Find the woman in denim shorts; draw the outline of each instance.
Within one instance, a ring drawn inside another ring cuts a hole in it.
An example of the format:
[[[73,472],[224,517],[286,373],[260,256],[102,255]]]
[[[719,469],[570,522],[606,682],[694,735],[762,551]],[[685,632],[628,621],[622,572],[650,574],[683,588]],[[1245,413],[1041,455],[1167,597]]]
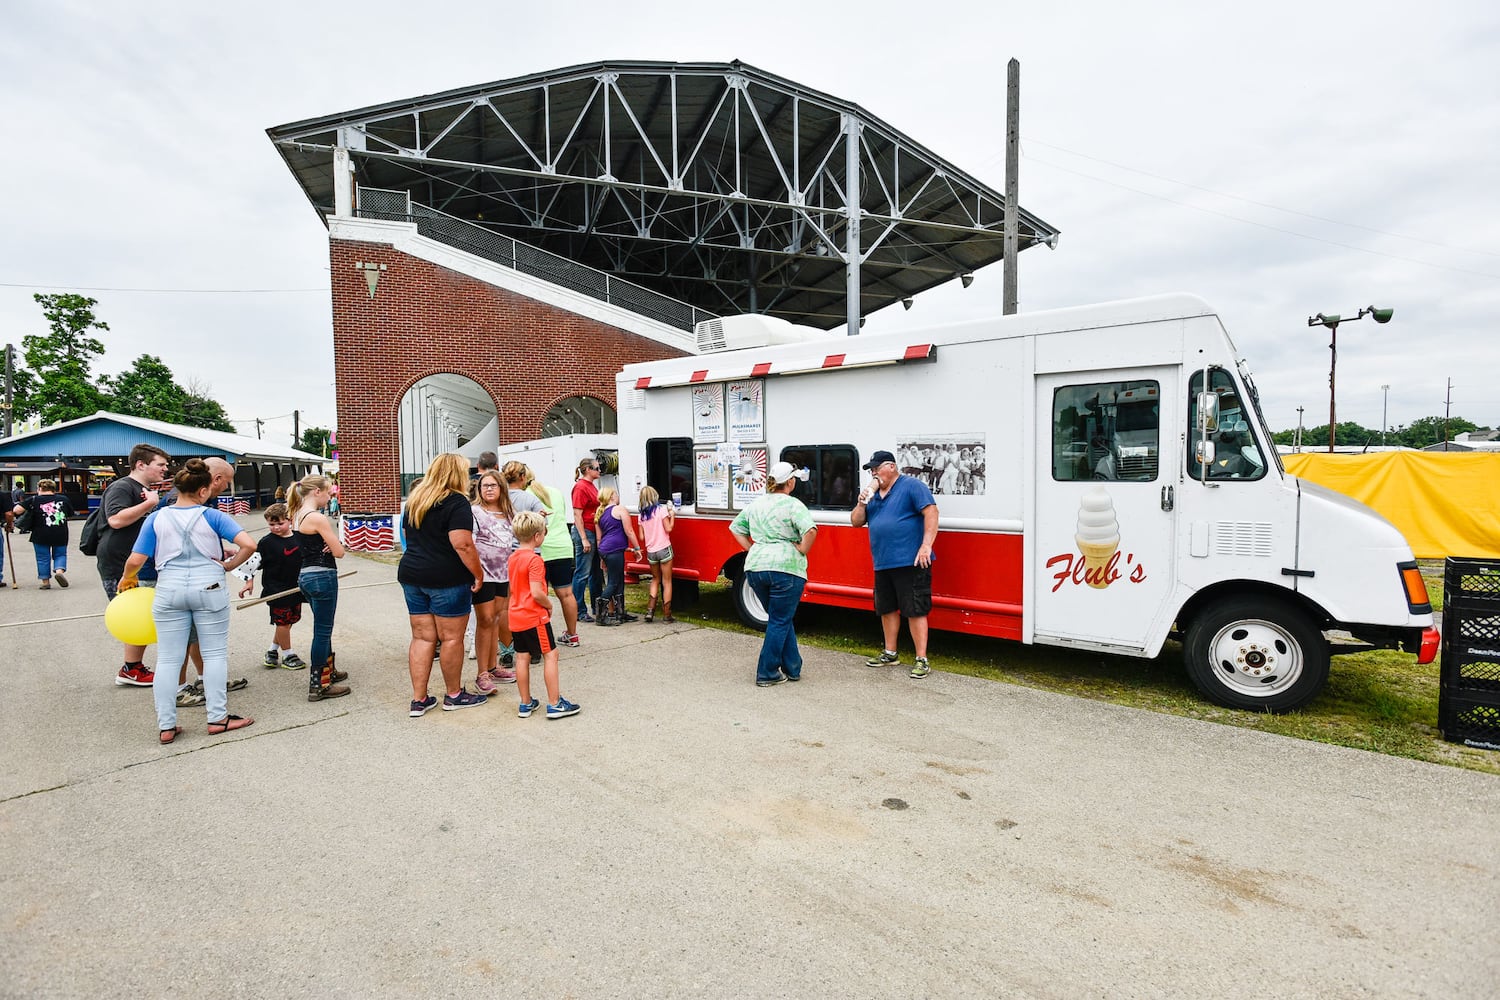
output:
[[[461,679],[464,657],[464,633],[475,595],[484,585],[484,571],[473,539],[474,517],[468,496],[469,466],[467,459],[454,452],[436,456],[419,484],[412,490],[403,516],[404,552],[398,567],[398,580],[402,586],[409,614],[412,637],[408,654],[413,694],[409,716],[418,718],[437,705],[437,699],[427,694],[435,645],[441,640],[439,665],[445,682],[444,712],[485,704],[485,696],[464,691]]]

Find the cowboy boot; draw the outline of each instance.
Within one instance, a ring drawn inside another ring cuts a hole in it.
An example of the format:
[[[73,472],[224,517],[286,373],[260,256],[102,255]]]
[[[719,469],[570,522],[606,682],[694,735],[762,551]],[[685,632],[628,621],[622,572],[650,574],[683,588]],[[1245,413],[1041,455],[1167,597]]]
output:
[[[333,669],[331,665],[332,661],[330,654],[330,660],[320,668],[313,668],[310,674],[310,678],[314,683],[310,686],[308,700],[312,702],[341,697],[351,693],[351,689],[346,686],[332,684]]]
[[[644,621],[650,623],[654,621],[654,612],[657,601],[656,595],[652,595],[648,601],[644,616]]]
[[[663,612],[662,621],[665,623],[675,623],[675,619],[672,614],[672,608],[670,600],[663,603]]]
[[[337,670],[335,665],[336,661],[336,654],[332,651],[330,651],[328,662],[330,673],[330,678],[329,683],[334,684],[341,683],[348,679],[348,673]]]

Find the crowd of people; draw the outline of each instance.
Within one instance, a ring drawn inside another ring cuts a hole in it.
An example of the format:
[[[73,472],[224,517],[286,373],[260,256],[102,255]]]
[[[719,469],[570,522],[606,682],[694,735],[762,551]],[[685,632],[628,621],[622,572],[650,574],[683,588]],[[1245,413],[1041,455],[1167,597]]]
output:
[[[505,685],[516,684],[518,717],[570,718],[581,708],[562,694],[558,648],[581,646],[578,622],[615,626],[641,620],[624,606],[625,559],[632,552],[650,568],[644,620],[671,623],[674,509],[650,486],[641,489],[634,518],[612,486],[599,487],[601,466],[593,456],[580,461],[571,491],[538,482],[530,466],[484,453],[472,480],[467,458],[447,452],[436,457],[413,487],[400,515],[403,549],[397,572],[409,618],[408,670],[412,688],[409,716],[482,706]],[[255,720],[229,713],[228,694],[249,685],[248,678],[230,680],[228,665],[229,590],[226,571],[240,578],[239,598],[251,595],[259,572],[271,632],[262,662],[267,669],[308,670],[308,701],[342,698],[352,691],[332,649],[343,547],[331,510],[335,487],[324,475],[305,475],[266,511],[267,533],[257,541],[212,503],[233,480],[233,468],[221,458],[187,460],[161,495],[171,456],[144,443],[130,451],[128,472],[105,489],[97,516],[97,568],[107,598],[143,586],[154,587],[151,608],[157,635],[157,670],[144,666],[145,647],[125,642],[116,684],[153,688],[160,744],[172,744],[181,732],[177,710],[206,704],[208,733],[213,736],[251,726]],[[899,622],[905,616],[917,655],[909,676],[928,676],[927,629],[938,509],[924,480],[902,473],[892,452],[877,450],[863,467],[872,474],[849,517],[853,527],[868,527],[875,572],[875,606],[885,645],[869,666],[896,665]],[[767,626],[754,678],[760,688],[800,680],[803,666],[794,625],[818,528],[794,490],[810,473],[781,461],[770,468],[764,495],[735,516],[728,529],[745,551],[746,582],[767,613]],[[6,509],[6,532],[18,515],[32,536],[40,587],[66,586],[69,505],[45,479],[37,492]],[[313,621],[307,660],[295,653],[292,634],[308,604]],[[546,703],[532,696],[531,668],[541,662]],[[442,677],[442,700],[429,692],[434,661]],[[473,691],[464,686],[465,659],[476,660]],[[560,638],[552,625],[554,595],[565,622]]]

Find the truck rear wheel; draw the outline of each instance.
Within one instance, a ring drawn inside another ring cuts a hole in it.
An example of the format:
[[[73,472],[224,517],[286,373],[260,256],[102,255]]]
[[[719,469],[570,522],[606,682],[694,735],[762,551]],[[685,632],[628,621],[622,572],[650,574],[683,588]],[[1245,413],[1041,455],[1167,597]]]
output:
[[[1330,656],[1327,641],[1306,613],[1277,599],[1245,596],[1222,599],[1204,608],[1192,622],[1184,638],[1184,659],[1190,679],[1207,699],[1227,707],[1274,712],[1292,711],[1312,699],[1327,682]]]
[[[733,580],[732,591],[737,612],[743,624],[758,631],[765,631],[768,623],[768,613],[761,602],[748,583],[748,574],[742,570]]]

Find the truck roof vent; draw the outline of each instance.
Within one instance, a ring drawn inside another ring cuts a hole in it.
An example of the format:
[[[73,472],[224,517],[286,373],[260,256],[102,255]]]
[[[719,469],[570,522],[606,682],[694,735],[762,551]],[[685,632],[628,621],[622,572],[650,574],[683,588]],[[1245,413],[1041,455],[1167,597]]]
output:
[[[833,337],[827,332],[811,327],[794,324],[781,318],[763,315],[746,314],[710,319],[696,324],[695,329],[698,353],[711,353],[780,344],[797,343]]]

